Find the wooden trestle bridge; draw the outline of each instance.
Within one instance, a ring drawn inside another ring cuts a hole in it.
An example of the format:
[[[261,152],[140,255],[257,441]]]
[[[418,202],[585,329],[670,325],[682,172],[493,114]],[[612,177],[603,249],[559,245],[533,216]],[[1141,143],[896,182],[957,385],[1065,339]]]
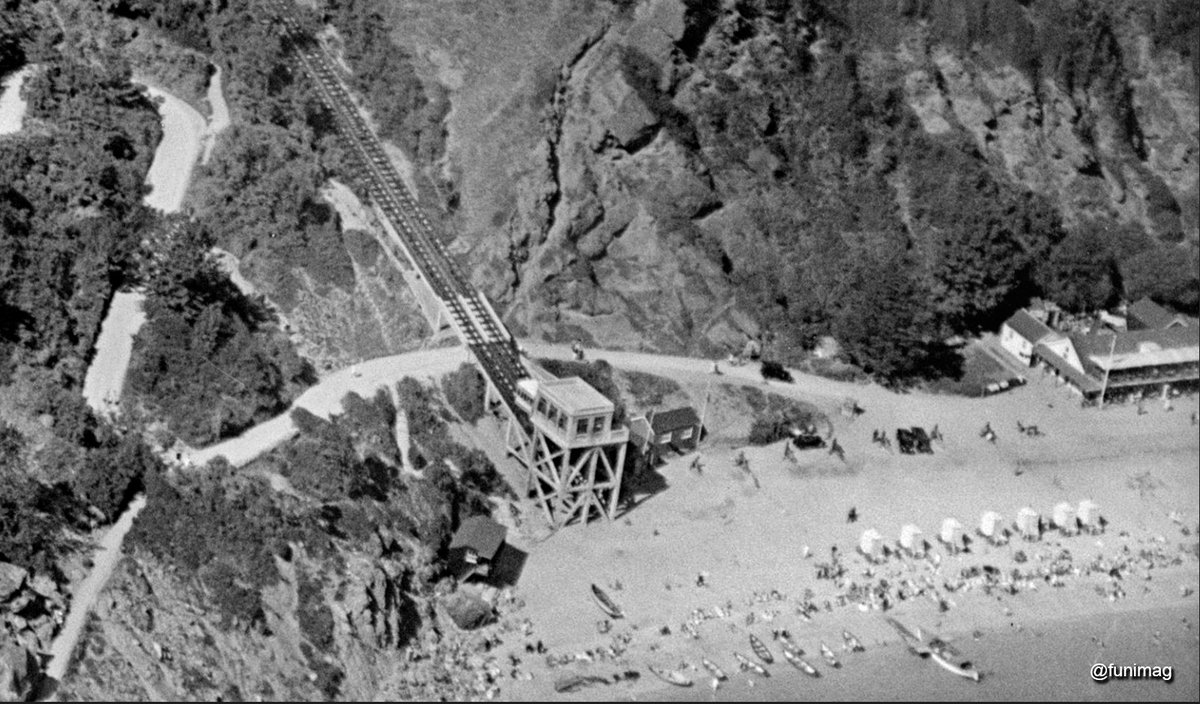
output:
[[[527,468],[527,490],[537,495],[549,521],[558,527],[574,520],[588,521],[597,514],[611,519],[617,511],[628,431],[612,424],[613,404],[580,379],[554,379],[541,372],[536,379],[526,364],[515,341],[483,293],[471,285],[442,242],[436,230],[402,180],[344,82],[333,59],[318,39],[305,32],[293,15],[296,9],[290,0],[270,0],[264,4],[269,18],[283,34],[299,67],[311,78],[335,120],[339,133],[367,185],[367,195],[387,233],[385,248],[400,268],[436,334],[449,326],[471,353],[486,381],[488,407],[502,412],[507,420],[506,449]]]

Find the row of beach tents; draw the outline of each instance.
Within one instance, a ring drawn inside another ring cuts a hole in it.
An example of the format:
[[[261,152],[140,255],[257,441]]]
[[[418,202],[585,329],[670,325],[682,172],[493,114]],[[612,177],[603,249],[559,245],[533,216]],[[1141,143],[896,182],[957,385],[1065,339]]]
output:
[[[1079,532],[1095,533],[1103,529],[1104,521],[1095,502],[1085,499],[1076,506],[1068,501],[1053,506],[1049,527],[1038,512],[1029,506],[1019,509],[1011,529],[1001,514],[989,510],[982,514],[976,533],[992,544],[1004,544],[1013,533],[1027,540],[1038,540],[1047,527],[1055,529],[1065,535],[1073,535]],[[964,524],[952,517],[947,517],[942,523],[936,539],[952,553],[962,550],[969,541],[964,532]],[[898,543],[900,551],[914,557],[923,557],[929,546],[921,528],[912,523],[901,527]],[[886,554],[884,537],[876,530],[872,527],[862,533],[858,551],[872,561],[880,559]]]

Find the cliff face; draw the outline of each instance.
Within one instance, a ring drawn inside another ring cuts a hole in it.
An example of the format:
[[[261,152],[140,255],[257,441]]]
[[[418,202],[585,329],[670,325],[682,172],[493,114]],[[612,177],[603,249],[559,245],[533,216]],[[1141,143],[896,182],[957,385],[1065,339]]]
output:
[[[456,222],[461,252],[473,263],[476,282],[504,304],[510,323],[521,332],[553,338],[581,337],[617,346],[712,353],[758,332],[762,305],[749,296],[735,264],[751,250],[744,237],[757,230],[763,200],[793,207],[801,231],[814,216],[779,176],[801,162],[840,197],[858,197],[819,172],[843,168],[839,145],[813,136],[802,155],[766,143],[790,117],[767,81],[772,52],[817,73],[851,60],[845,91],[894,96],[913,125],[870,133],[865,150],[876,157],[909,128],[945,143],[967,143],[993,179],[1046,198],[1068,231],[1094,221],[1140,229],[1159,242],[1182,242],[1179,257],[1193,257],[1199,222],[1197,80],[1194,60],[1150,36],[1161,9],[1091,3],[968,3],[960,10],[937,3],[905,3],[882,9],[869,3],[810,3],[800,10],[773,3],[646,1],[574,18],[571,31],[561,30],[569,2],[531,10],[529,33],[537,40],[536,60],[504,86],[506,99],[495,100],[497,85],[470,79],[478,59],[499,49],[474,49],[446,29],[450,55],[419,46],[444,44],[436,35],[416,40],[400,26],[393,36],[439,64],[459,67],[449,82],[452,108],[444,170],[462,190]],[[764,99],[749,139],[723,124],[708,124],[703,102],[717,90]],[[887,175],[891,203],[908,229],[904,168]],[[828,121],[852,123],[861,118],[848,112]],[[517,54],[534,52],[522,41],[510,47]]]
[[[1032,191],[1048,194],[1070,226],[1085,218],[1110,218],[1137,226],[1164,241],[1195,240],[1197,231],[1198,115],[1194,74],[1178,54],[1154,55],[1148,36],[1130,32],[1112,47],[1119,55],[1122,84],[1116,88],[1099,84],[1072,87],[1053,75],[1037,80],[997,58],[975,56],[932,42],[926,32],[914,31],[911,39],[880,59],[880,64],[903,71],[905,99],[928,134],[967,133],[987,160],[1000,167],[1012,181]]]

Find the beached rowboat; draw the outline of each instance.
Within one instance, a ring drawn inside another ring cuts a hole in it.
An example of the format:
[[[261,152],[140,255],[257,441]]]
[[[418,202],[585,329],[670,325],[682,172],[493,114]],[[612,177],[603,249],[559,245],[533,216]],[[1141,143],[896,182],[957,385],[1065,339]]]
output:
[[[947,660],[939,650],[929,650],[929,657],[942,667],[952,673],[964,678],[978,683],[981,679],[981,673],[969,667],[969,662],[962,665],[957,665]]]
[[[770,677],[769,673],[765,668],[739,653],[735,651],[733,654],[738,661],[742,670],[751,670],[763,677]]]
[[[846,646],[853,652],[864,652],[865,648],[859,639],[848,631],[843,629],[842,635]]]
[[[825,660],[831,667],[840,668],[841,664],[832,650],[823,641],[820,646],[822,654]]]
[[[614,603],[602,589],[595,584],[591,584],[591,589],[594,597],[597,603],[600,607],[610,618],[617,619],[625,618],[622,609]]]
[[[819,671],[798,654],[791,649],[785,647],[783,651],[785,659],[797,669],[814,678],[820,677]]]
[[[756,656],[766,664],[771,664],[775,661],[771,652],[763,642],[755,636],[751,634],[749,637],[750,643]]]
[[[675,686],[686,687],[690,687],[694,685],[692,680],[676,670],[668,670],[653,666],[648,666],[648,669],[655,675],[664,681]]]
[[[721,681],[728,679],[727,675],[721,668],[711,661],[703,657],[702,662],[703,666],[713,675],[716,680]]]

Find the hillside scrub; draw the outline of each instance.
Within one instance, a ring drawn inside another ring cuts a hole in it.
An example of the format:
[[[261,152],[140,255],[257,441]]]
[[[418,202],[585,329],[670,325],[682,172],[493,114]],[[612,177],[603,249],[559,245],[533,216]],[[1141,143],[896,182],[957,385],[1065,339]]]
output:
[[[299,358],[275,325],[264,304],[243,295],[218,268],[210,253],[212,240],[205,227],[194,221],[170,219],[155,239],[154,247],[161,253],[147,269],[147,322],[135,339],[128,381],[131,392],[164,415],[171,430],[193,444],[205,444],[233,434],[283,411],[301,390],[316,380],[312,367]]]
[[[723,384],[722,389],[731,394],[741,396],[750,408],[753,418],[747,442],[752,445],[766,445],[791,436],[793,430],[802,430],[808,426],[815,426],[820,430],[827,422],[826,417],[811,405],[774,394],[763,392],[759,389],[751,387],[733,387]]]
[[[486,383],[483,377],[476,367],[469,363],[464,363],[460,368],[453,372],[444,376],[442,380],[442,389],[448,404],[454,409],[459,416],[469,423],[473,423],[483,417],[486,411],[484,404],[484,396],[486,388]]]

